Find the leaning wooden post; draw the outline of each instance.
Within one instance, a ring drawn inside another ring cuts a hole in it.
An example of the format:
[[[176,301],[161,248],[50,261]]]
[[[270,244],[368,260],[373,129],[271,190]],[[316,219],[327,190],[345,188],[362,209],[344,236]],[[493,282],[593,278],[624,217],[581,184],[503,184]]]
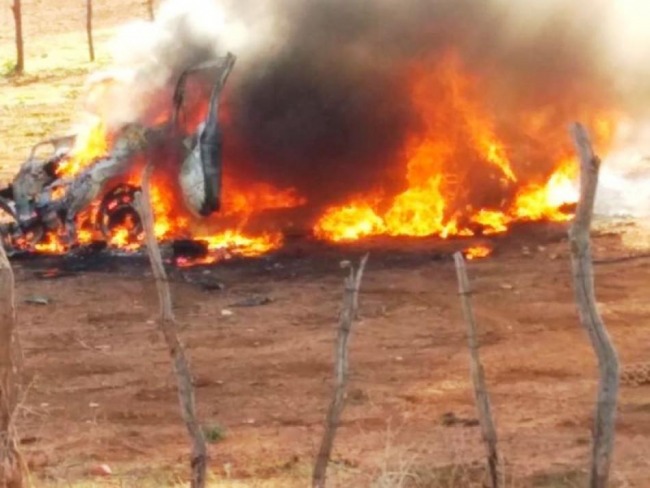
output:
[[[599,380],[593,435],[593,442],[589,482],[590,488],[603,488],[607,486],[614,444],[616,411],[619,383],[619,365],[616,351],[597,308],[596,303],[590,245],[590,231],[601,160],[594,152],[586,129],[581,125],[576,123],[571,128],[572,137],[580,159],[580,196],[574,221],[569,231],[569,237],[574,287],[581,325],[586,329],[598,360]]]
[[[362,259],[356,272],[351,264],[346,263],[350,270],[345,282],[343,304],[341,312],[337,337],[335,365],[335,383],[333,395],[326,417],[325,429],[315,464],[312,477],[312,488],[324,488],[326,484],[326,473],[330,458],[336,433],[344,406],[345,394],[348,376],[348,344],[353,322],[357,318],[358,304],[358,295],[364,270],[368,259],[368,253]]]
[[[480,361],[476,322],[470,297],[471,293],[465,262],[462,253],[456,252],[454,256],[462,308],[467,326],[467,335],[470,354],[470,368],[474,391],[475,400],[479,416],[482,438],[487,450],[487,462],[491,488],[499,488],[499,459],[497,447],[497,435],[492,416],[489,397],[483,367]]]
[[[15,304],[14,274],[2,243],[0,241],[0,488],[21,488],[23,484],[21,464],[17,450],[13,425],[14,414],[18,399],[18,375],[19,359],[17,339],[15,328],[16,319]]]
[[[149,161],[143,173],[142,182],[142,194],[136,194],[136,205],[141,218],[147,251],[150,261],[160,303],[160,326],[172,359],[174,372],[176,376],[178,392],[182,416],[192,443],[192,457],[191,461],[192,475],[191,488],[205,488],[207,461],[207,454],[205,438],[200,425],[197,419],[193,383],[187,358],[177,333],[177,328],[172,306],[171,294],[167,277],[163,264],[160,250],[155,235],[153,213],[150,194],[150,180],[153,164]]]

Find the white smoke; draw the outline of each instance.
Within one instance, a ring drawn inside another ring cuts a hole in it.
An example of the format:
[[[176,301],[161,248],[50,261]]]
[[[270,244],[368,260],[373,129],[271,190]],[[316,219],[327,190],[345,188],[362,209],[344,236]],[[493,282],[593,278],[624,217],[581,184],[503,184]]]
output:
[[[108,80],[115,80],[119,82],[103,93],[98,107],[86,107],[101,112],[102,118],[111,126],[119,126],[141,119],[153,104],[171,103],[171,90],[180,74],[187,68],[223,56],[229,51],[238,51],[253,43],[254,39],[241,20],[230,15],[214,0],[166,0],[161,5],[153,21],[135,21],[120,28],[110,44],[112,59],[111,67],[90,77],[88,87],[95,87]]]
[[[650,121],[628,121],[619,125],[613,149],[603,159],[595,208],[595,212],[599,215],[633,217],[650,217]]]
[[[650,75],[650,31],[647,27],[647,20],[650,15],[650,3],[645,0],[618,0],[609,3],[606,20],[603,26],[605,33],[603,56],[608,61],[608,69],[614,84],[627,103],[626,109],[628,118],[618,126],[613,146],[608,154],[604,155],[595,209],[598,214],[612,216],[650,217],[650,98],[648,94]]]

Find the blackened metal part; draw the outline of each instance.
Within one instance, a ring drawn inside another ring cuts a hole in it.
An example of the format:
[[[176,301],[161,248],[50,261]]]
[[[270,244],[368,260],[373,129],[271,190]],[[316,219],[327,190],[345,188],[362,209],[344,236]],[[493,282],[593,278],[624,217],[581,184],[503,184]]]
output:
[[[237,58],[229,52],[226,57],[215,62],[211,62],[191,68],[182,73],[177,83],[174,95],[174,105],[173,126],[176,133],[181,133],[180,122],[180,116],[184,98],[185,82],[188,75],[194,72],[218,68],[219,74],[217,81],[213,85],[206,119],[201,123],[194,137],[196,138],[194,145],[190,147],[185,159],[183,166],[189,175],[196,171],[200,172],[199,181],[202,181],[200,204],[190,204],[194,212],[201,216],[206,217],[219,210],[221,206],[222,168],[222,134],[218,119],[219,97]],[[183,191],[195,192],[189,189]]]
[[[203,269],[193,270],[184,270],[179,273],[180,278],[187,283],[195,285],[205,291],[221,291],[225,289],[224,283],[211,273],[210,270]]]
[[[220,78],[213,88],[208,112],[203,130],[199,135],[199,142],[200,157],[203,168],[206,195],[204,203],[200,211],[200,215],[207,216],[220,209],[221,204],[222,156],[222,133],[218,119],[219,98],[222,90],[235,62],[235,56],[229,53],[225,62],[225,66]]]
[[[57,155],[50,159],[44,164],[43,169],[50,179],[54,180],[58,178],[57,172],[59,168],[59,164],[66,158],[67,154],[66,153],[62,153]]]
[[[227,78],[234,65],[236,58],[232,53],[228,53],[225,57],[215,61],[209,61],[187,69],[181,73],[177,81],[173,97],[173,102],[174,110],[172,118],[172,126],[175,132],[179,133],[182,132],[180,125],[180,116],[184,101],[185,95],[185,83],[188,76],[193,73],[217,68],[221,69],[221,75],[215,86],[220,91],[225,84]]]
[[[0,197],[1,197],[6,200],[13,200],[14,197],[13,192],[13,187],[10,185],[0,190]]]
[[[208,254],[208,242],[197,240],[186,239],[184,240],[176,240],[172,242],[172,259],[175,263],[180,259],[198,259],[206,257]]]
[[[77,248],[69,255],[75,257],[83,257],[81,258],[91,257],[97,255],[97,253],[101,252],[107,249],[108,245],[106,241],[95,240],[85,245],[85,246]]]

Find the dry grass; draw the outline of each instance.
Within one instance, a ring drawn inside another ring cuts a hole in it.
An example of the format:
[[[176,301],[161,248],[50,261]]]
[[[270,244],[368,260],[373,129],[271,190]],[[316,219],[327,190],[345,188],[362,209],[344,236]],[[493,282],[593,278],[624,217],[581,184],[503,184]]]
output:
[[[29,148],[43,139],[69,131],[74,121],[73,116],[78,107],[79,96],[87,75],[110,62],[106,46],[113,30],[108,29],[97,32],[98,57],[95,63],[87,62],[87,44],[79,42],[78,33],[71,33],[36,38],[29,43],[32,53],[25,75],[15,76],[11,74],[11,67],[14,59],[13,46],[6,44],[0,45],[0,125],[3,129],[3,136],[0,140],[0,152],[3,157],[0,167],[0,178],[5,180],[9,179],[28,154]],[[57,46],[55,50],[51,46]]]
[[[176,488],[187,487],[189,483],[184,476],[180,474],[181,468],[177,469],[174,474],[162,469],[153,471],[148,469],[146,473],[141,472],[118,473],[105,477],[97,477],[79,478],[71,475],[70,479],[63,478],[48,480],[37,480],[28,486],[35,488]],[[213,475],[208,475],[207,488],[297,488],[306,486],[304,479],[301,484],[296,478],[266,480],[251,479],[243,480],[233,480]]]

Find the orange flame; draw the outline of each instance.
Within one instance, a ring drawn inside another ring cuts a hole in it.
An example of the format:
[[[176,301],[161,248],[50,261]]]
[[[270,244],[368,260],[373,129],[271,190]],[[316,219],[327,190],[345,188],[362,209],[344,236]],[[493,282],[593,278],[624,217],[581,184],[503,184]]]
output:
[[[204,257],[196,259],[190,259],[182,258],[177,261],[178,266],[192,266],[202,264],[210,264],[225,259],[229,259],[234,256],[253,257],[267,253],[282,246],[283,240],[281,234],[265,234],[261,236],[247,236],[235,230],[228,230],[221,233],[204,237],[194,237],[196,241],[205,242],[210,253]]]
[[[504,233],[515,221],[567,221],[573,216],[571,206],[578,200],[577,165],[574,159],[566,156],[568,136],[563,133],[558,149],[550,152],[551,161],[557,161],[551,174],[544,180],[531,182],[516,172],[508,147],[498,135],[493,122],[479,101],[481,94],[479,81],[464,74],[457,57],[449,56],[441,60],[431,73],[416,69],[411,88],[411,101],[422,117],[424,130],[406,143],[404,165],[406,187],[402,192],[388,198],[383,197],[380,189],[341,205],[328,208],[314,227],[316,237],[337,241],[354,240],[370,235],[435,236],[443,237],[473,235],[478,231],[485,235]],[[484,207],[476,209],[465,200],[469,190],[481,184],[473,174],[491,167],[498,169],[500,174],[488,176],[497,179],[501,189],[511,188],[510,197],[494,208]],[[522,131],[535,143],[546,142],[549,126],[556,115],[550,110],[539,110],[524,119]],[[593,122],[597,142],[608,144],[612,137],[616,116],[596,110],[583,117]],[[446,93],[444,99],[436,98],[436,90]],[[384,201],[388,205],[380,206],[376,201]]]
[[[579,194],[576,182],[577,174],[577,162],[571,158],[561,162],[557,170],[552,174],[544,185],[530,185],[522,189],[517,195],[512,214],[514,218],[525,220],[534,220],[566,221],[572,219],[572,214],[562,211],[562,206],[577,203]]]
[[[95,118],[87,124],[78,126],[77,135],[74,145],[70,152],[69,157],[64,160],[57,168],[58,176],[63,177],[73,177],[99,158],[106,155],[109,151],[109,140],[105,124],[100,120]]]
[[[360,201],[351,203],[339,208],[331,208],[320,219],[319,224],[314,230],[315,236],[322,239],[330,239],[334,241],[339,241],[356,240],[367,236],[385,233],[385,222],[375,211],[369,204]]]
[[[473,246],[466,249],[463,253],[466,259],[471,260],[483,258],[488,257],[492,253],[492,249],[490,247],[483,245],[476,245],[478,246]]]
[[[87,111],[80,116],[75,143],[68,156],[57,168],[58,177],[73,178],[98,159],[109,154],[113,138],[102,117],[111,112],[103,100],[112,100],[111,91],[123,78],[108,77],[87,87],[84,106]],[[260,210],[278,208],[288,208],[304,204],[306,200],[291,189],[277,189],[265,183],[251,182],[246,185],[238,184],[227,173],[224,177],[225,192],[222,213],[216,218],[231,217],[241,225],[254,213]],[[153,177],[151,189],[151,200],[154,216],[154,232],[157,239],[162,240],[181,238],[203,234],[195,229],[214,227],[214,218],[199,224],[184,209],[179,197],[167,180]],[[195,262],[183,261],[184,265],[211,262],[234,255],[253,256],[268,252],[281,246],[282,236],[273,232],[260,235],[250,235],[241,231],[230,228],[198,237],[208,243],[209,255]],[[134,236],[134,222],[128,220],[112,228],[107,240],[109,246],[126,250],[136,250],[142,245],[143,235]],[[78,227],[77,238],[80,243],[90,243],[98,234],[96,222],[98,202],[93,202],[90,209],[78,216]],[[65,252],[66,247],[56,234],[51,234],[36,248],[42,252],[56,253]],[[201,120],[207,107],[205,103],[189,115],[189,127],[196,121]],[[131,174],[126,176],[124,181],[138,187],[140,178],[135,165]],[[168,113],[160,113],[152,123],[163,123],[170,118]],[[62,191],[57,190],[56,197],[62,196]]]
[[[420,117],[421,127],[407,138],[402,149],[401,174],[402,189],[389,195],[384,188],[371,188],[346,202],[325,209],[313,228],[315,237],[336,242],[357,240],[369,236],[471,236],[478,232],[487,235],[504,233],[516,221],[567,221],[572,215],[569,206],[577,201],[577,164],[567,153],[565,141],[555,150],[549,148],[548,159],[556,162],[551,172],[531,178],[519,165],[531,163],[512,150],[482,97],[481,81],[467,74],[458,57],[451,54],[438,60],[433,71],[417,65],[409,75],[410,103]],[[219,215],[200,222],[184,210],[174,185],[164,178],[153,178],[151,192],[156,238],[161,240],[190,237],[207,242],[208,256],[195,260],[180,260],[181,265],[208,263],[234,256],[256,256],[279,248],[283,241],[281,233],[273,231],[254,235],[243,230],[252,216],[262,210],[291,208],[307,204],[307,199],[291,188],[277,188],[267,183],[239,179],[226,168],[223,184],[223,207]],[[110,153],[113,138],[102,115],[109,112],[102,101],[112,99],[108,94],[116,80],[103,80],[88,91],[86,108],[94,106],[95,114],[86,114],[71,152],[58,168],[59,177],[73,177],[101,157]],[[557,114],[550,108],[543,107],[517,116],[521,131],[535,143],[545,144],[549,127],[554,125]],[[596,140],[606,144],[612,138],[616,117],[596,110],[582,117],[593,126]],[[135,222],[127,221],[112,229],[109,246],[132,250],[141,246],[142,236],[133,236]],[[469,192],[483,185],[494,185],[494,181],[510,196],[494,205],[475,205]],[[78,241],[89,243],[97,233],[95,222],[98,202],[80,217]],[[50,235],[36,247],[43,252],[64,252],[65,248],[56,235]],[[475,246],[464,251],[468,259],[487,257],[492,251],[488,246]],[[206,109],[204,105],[188,114],[188,126],[202,118]],[[150,118],[157,124],[169,120],[169,113],[158,113]],[[140,176],[133,171],[124,180],[138,186]]]

